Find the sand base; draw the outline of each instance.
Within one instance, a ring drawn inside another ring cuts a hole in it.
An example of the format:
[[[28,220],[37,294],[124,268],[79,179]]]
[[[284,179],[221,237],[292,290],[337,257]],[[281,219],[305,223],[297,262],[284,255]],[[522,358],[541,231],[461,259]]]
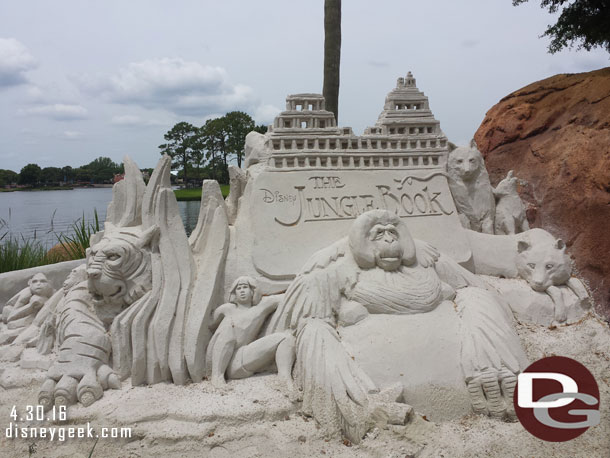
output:
[[[138,457],[161,456],[200,457],[322,456],[345,457],[455,457],[490,456],[494,457],[539,456],[572,457],[610,457],[610,331],[608,325],[590,316],[575,324],[552,329],[534,325],[518,324],[518,330],[529,358],[535,360],[545,356],[560,355],[574,358],[589,368],[598,381],[601,395],[601,423],[576,439],[565,443],[551,443],[540,441],[524,430],[520,423],[505,423],[471,414],[449,422],[437,423],[430,422],[417,415],[412,423],[404,427],[393,426],[374,430],[357,446],[345,443],[339,438],[325,438],[315,421],[299,414],[300,405],[291,402],[274,388],[276,375],[266,375],[230,382],[230,390],[225,392],[214,389],[208,381],[181,387],[165,384],[148,387],[131,387],[127,382],[121,391],[107,391],[102,399],[89,408],[74,406],[69,409],[67,427],[89,423],[97,430],[103,427],[132,427],[132,439],[100,438],[95,447],[92,457]],[[9,427],[11,407],[15,405],[19,414],[25,414],[25,406],[36,404],[38,388],[44,372],[19,369],[15,363],[5,363],[0,371],[0,455],[10,457],[27,456],[52,457],[88,456],[95,443],[95,439],[68,439],[62,443],[41,439],[5,438],[5,428]],[[49,426],[49,423],[31,423],[31,426]]]

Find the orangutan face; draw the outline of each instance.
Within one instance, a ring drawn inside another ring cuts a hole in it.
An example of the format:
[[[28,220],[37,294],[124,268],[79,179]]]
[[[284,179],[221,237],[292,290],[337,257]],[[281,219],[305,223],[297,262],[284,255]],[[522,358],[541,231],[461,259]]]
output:
[[[375,258],[375,264],[384,270],[389,271],[393,271],[399,268],[402,262],[403,252],[402,246],[399,242],[399,235],[396,227],[392,224],[375,224],[368,233],[369,240],[372,244]]]

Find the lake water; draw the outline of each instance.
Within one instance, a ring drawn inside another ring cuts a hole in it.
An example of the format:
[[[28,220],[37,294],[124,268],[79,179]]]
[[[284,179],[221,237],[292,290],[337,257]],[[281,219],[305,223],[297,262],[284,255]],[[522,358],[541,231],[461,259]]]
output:
[[[94,221],[94,210],[97,210],[101,225],[105,219],[107,207],[112,198],[112,188],[78,188],[73,190],[57,191],[32,191],[0,192],[0,237],[7,232],[20,238],[39,240],[49,248],[57,243],[57,234],[61,233],[70,234],[72,224],[84,216],[87,221]],[[187,202],[178,202],[182,219],[189,235],[197,223],[200,204],[198,200]]]

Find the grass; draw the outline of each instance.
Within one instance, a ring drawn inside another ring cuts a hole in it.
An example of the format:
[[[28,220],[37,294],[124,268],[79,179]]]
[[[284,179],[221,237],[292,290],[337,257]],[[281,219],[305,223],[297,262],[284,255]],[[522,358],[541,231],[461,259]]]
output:
[[[174,192],[178,201],[197,201],[201,200],[202,190],[201,188],[192,188],[190,189],[184,189],[174,190]],[[220,186],[223,197],[226,198],[229,193],[229,185],[221,185]]]
[[[21,238],[9,236],[6,232],[0,240],[0,273],[40,266],[54,263],[62,261],[61,257],[53,254],[49,254],[43,244],[37,240],[28,240]]]
[[[71,225],[72,233],[68,235],[62,234],[56,235],[62,250],[52,249],[48,251],[42,242],[36,239],[27,239],[10,235],[8,231],[0,236],[0,273],[40,266],[75,259],[81,259],[85,257],[91,235],[100,230],[100,225],[97,210],[94,210],[94,221],[86,221],[84,215]],[[0,219],[0,229],[7,226],[6,222]]]
[[[56,237],[70,259],[81,259],[86,257],[86,251],[90,244],[90,237],[95,233],[100,231],[100,226],[98,214],[96,209],[94,209],[94,220],[91,222],[85,220],[84,213],[82,217],[76,221],[71,225],[73,233],[70,235],[61,234]]]

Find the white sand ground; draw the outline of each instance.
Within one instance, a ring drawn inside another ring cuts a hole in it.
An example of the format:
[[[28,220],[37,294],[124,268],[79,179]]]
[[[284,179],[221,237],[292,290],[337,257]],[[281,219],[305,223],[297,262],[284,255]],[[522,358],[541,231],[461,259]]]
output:
[[[543,442],[530,435],[519,423],[505,423],[475,415],[469,415],[451,422],[435,423],[425,421],[419,414],[408,426],[374,430],[358,445],[344,444],[340,438],[326,439],[314,420],[299,415],[299,405],[291,402],[274,389],[275,375],[264,375],[230,383],[231,390],[225,393],[214,389],[207,381],[182,387],[164,384],[147,387],[131,387],[126,383],[121,391],[107,391],[102,399],[89,408],[74,406],[69,409],[67,427],[90,423],[97,431],[102,427],[132,427],[132,439],[98,439],[92,457],[142,457],[163,456],[194,457],[294,457],[317,456],[348,457],[547,457],[610,457],[610,328],[592,315],[577,324],[550,329],[532,325],[519,324],[518,329],[527,353],[532,361],[545,356],[560,355],[574,358],[589,368],[598,382],[601,395],[601,423],[573,441],[562,443]],[[95,439],[68,439],[63,443],[40,439],[5,438],[5,428],[9,426],[11,409],[14,404],[19,412],[25,412],[25,406],[36,404],[37,391],[44,372],[18,369],[13,363],[0,368],[0,457],[87,457],[95,443]],[[31,423],[37,426],[50,425],[46,423]]]

